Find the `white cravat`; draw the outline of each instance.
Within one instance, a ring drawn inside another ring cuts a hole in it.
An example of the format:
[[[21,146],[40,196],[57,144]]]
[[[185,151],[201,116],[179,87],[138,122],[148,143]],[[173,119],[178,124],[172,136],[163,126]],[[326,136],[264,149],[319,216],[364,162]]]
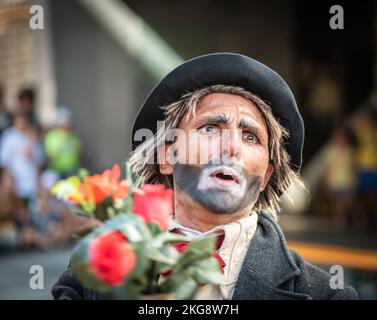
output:
[[[222,244],[218,252],[226,264],[224,270],[223,279],[224,281],[222,285],[218,286],[208,284],[200,287],[194,299],[215,300],[231,299],[240,270],[248,248],[257,226],[258,217],[256,213],[254,213],[249,216],[224,225],[220,225],[204,233],[181,225],[175,221],[172,221],[169,227],[170,231],[174,229],[180,232],[186,236],[191,240],[196,240],[204,238],[210,235],[217,235],[224,234],[225,236]]]

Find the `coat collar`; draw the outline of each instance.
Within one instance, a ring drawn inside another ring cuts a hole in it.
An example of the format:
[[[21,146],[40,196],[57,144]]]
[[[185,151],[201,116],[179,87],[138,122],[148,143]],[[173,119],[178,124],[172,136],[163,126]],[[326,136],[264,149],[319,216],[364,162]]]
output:
[[[279,226],[273,218],[267,213],[259,213],[257,229],[252,239],[243,263],[232,299],[240,300],[269,299],[311,299],[308,295],[293,292],[293,288],[289,291],[281,289],[281,285],[300,275],[300,270],[292,256],[288,248],[283,234]]]

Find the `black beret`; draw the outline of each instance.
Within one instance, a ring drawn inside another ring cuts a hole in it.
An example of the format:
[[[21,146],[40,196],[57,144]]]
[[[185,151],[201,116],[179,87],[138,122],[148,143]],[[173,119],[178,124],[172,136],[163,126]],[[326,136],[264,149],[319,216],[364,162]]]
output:
[[[212,85],[232,85],[241,87],[258,96],[270,105],[273,113],[281,125],[289,131],[289,137],[284,142],[287,151],[291,158],[291,167],[298,172],[301,168],[304,137],[304,125],[292,92],[280,75],[262,63],[243,55],[232,53],[214,53],[193,58],[177,67],[164,77],[153,89],[144,102],[133,125],[132,136],[135,137],[135,132],[142,128],[148,128],[155,134],[157,130],[157,122],[164,119],[162,107],[178,100],[185,94]],[[143,141],[136,141],[132,138],[132,148],[133,150]]]

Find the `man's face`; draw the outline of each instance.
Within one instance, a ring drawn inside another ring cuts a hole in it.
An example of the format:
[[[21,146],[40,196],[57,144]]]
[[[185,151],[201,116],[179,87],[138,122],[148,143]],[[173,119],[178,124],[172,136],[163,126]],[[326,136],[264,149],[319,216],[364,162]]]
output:
[[[174,145],[166,149],[167,160],[171,158],[174,148],[179,152],[175,153],[176,163],[174,164],[160,166],[161,173],[173,174],[175,192],[183,193],[206,209],[214,213],[227,214],[237,213],[248,208],[252,208],[261,192],[265,187],[273,171],[273,167],[269,164],[268,133],[265,121],[257,106],[247,99],[233,94],[215,93],[204,97],[198,104],[195,116],[189,119],[188,114],[180,123],[179,127],[184,135],[178,136]]]
[[[26,97],[21,97],[19,100],[19,111],[26,114],[31,112],[31,111],[33,107],[32,101],[28,98]]]

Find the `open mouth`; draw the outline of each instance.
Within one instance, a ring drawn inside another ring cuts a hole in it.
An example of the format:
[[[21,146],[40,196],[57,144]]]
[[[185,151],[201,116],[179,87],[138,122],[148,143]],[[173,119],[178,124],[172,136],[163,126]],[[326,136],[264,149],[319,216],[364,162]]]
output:
[[[229,170],[224,169],[220,169],[218,170],[217,170],[211,174],[210,173],[210,177],[214,178],[219,183],[228,185],[235,184],[239,184],[239,180],[236,174],[235,174]]]

